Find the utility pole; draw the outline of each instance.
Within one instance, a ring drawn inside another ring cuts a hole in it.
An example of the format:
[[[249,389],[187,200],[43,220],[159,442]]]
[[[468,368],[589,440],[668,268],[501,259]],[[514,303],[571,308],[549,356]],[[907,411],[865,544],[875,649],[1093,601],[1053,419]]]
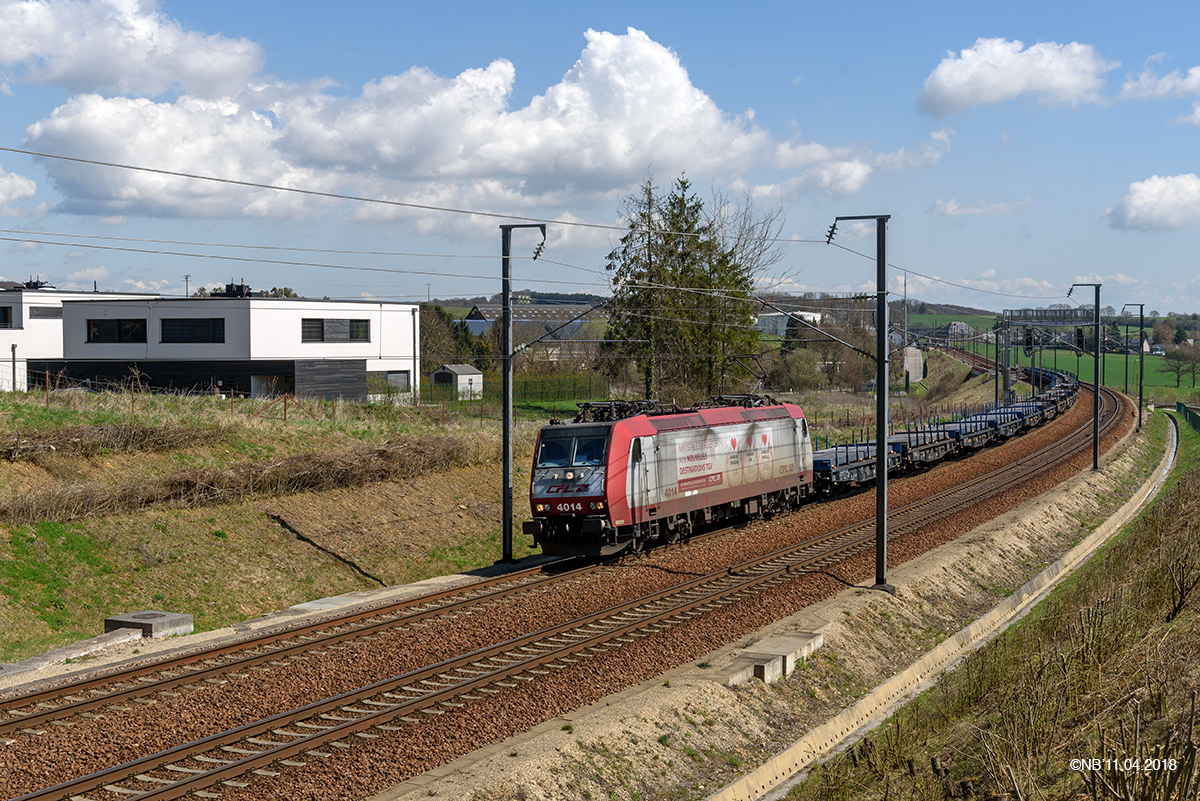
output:
[[[887,530],[888,480],[887,471],[889,415],[889,360],[886,245],[886,227],[891,215],[838,216],[830,229],[827,242],[831,242],[836,230],[837,221],[874,220],[876,224],[877,255],[876,302],[876,439],[876,582],[873,588],[895,595],[895,588],[887,582]]]
[[[1095,336],[1094,361],[1093,441],[1093,470],[1098,470],[1098,431],[1099,397],[1101,381],[1100,360],[1100,340],[1101,336],[1100,323],[1100,293],[1101,283],[1075,283],[1068,292],[1068,298],[1075,287],[1088,286],[1093,287],[1095,291],[1093,316]]]
[[[513,446],[512,442],[513,426],[513,357],[511,291],[511,262],[510,255],[512,230],[516,228],[540,228],[544,244],[547,227],[543,224],[505,224],[500,226],[502,233],[502,331],[503,409],[503,466],[502,556],[501,563],[513,563],[513,531],[512,524],[513,502]]]
[[[1123,306],[1122,311],[1126,308],[1137,305],[1139,308],[1139,372],[1138,419],[1137,430],[1141,431],[1142,423],[1142,413],[1144,382],[1144,348],[1143,341],[1144,319],[1144,303],[1128,303]]]
[[[190,274],[185,274],[183,277],[185,281],[185,298],[190,297]]]

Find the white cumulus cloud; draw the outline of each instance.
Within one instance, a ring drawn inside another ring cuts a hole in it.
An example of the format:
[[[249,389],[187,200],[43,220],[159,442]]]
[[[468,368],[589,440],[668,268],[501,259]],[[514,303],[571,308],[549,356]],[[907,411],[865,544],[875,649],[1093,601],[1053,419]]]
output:
[[[147,99],[107,98],[92,94],[76,96],[27,130],[27,141],[43,152],[79,154],[97,160],[121,164],[150,165],[174,171],[254,183],[286,185],[303,184],[308,188],[322,190],[329,185],[311,170],[300,169],[281,158],[273,146],[278,137],[269,118],[230,101],[211,101],[185,97],[176,102],[158,103]],[[64,211],[105,216],[139,214],[165,216],[263,215],[266,208],[278,216],[296,216],[306,206],[316,202],[297,195],[202,182],[148,172],[103,168],[46,158],[45,165],[53,183],[67,198],[59,207]]]
[[[1089,45],[1077,43],[1060,44],[1052,42],[1039,43],[1026,47],[1021,41],[998,38],[979,38],[973,46],[956,53],[950,52],[927,78],[918,99],[920,109],[939,118],[978,105],[1001,103],[1021,97],[1033,97],[1049,107],[1087,102],[1102,102],[1103,75],[1119,66],[1119,62],[1105,60]]]
[[[262,48],[250,41],[188,31],[158,12],[155,0],[0,0],[0,65],[22,65],[22,73],[5,75],[10,82],[26,82],[60,87],[76,92],[112,91],[153,96],[175,87],[199,97],[218,97],[238,92],[262,66]]]
[[[878,166],[889,169],[918,169],[934,165],[950,151],[952,138],[954,133],[953,129],[943,128],[930,134],[930,139],[915,148],[902,148],[890,153],[880,153],[875,158],[875,162]]]
[[[401,203],[526,214],[589,214],[612,205],[653,170],[658,176],[689,175],[740,187],[754,196],[786,199],[808,193],[842,197],[861,191],[875,170],[920,169],[934,164],[949,150],[952,130],[934,131],[927,141],[887,153],[810,141],[796,133],[782,139],[755,124],[753,110],[729,114],[696,86],[676,53],[635,28],[620,34],[587,30],[581,56],[560,80],[518,108],[511,103],[517,71],[506,58],[446,78],[421,67],[369,81],[355,94],[323,80],[291,84],[260,77],[257,45],[185,31],[159,13],[152,0],[0,0],[0,18],[9,17],[24,34],[0,33],[0,63],[22,67],[22,79],[88,87],[26,130],[25,145],[39,151],[230,180],[217,183],[47,159],[41,162],[62,198],[57,210],[119,220],[134,216],[242,216],[296,219],[327,211],[336,201],[243,186],[235,182],[281,186],[393,201],[392,205],[349,204],[350,213],[365,220],[405,219],[422,230],[483,227],[482,218],[437,216]],[[108,54],[105,67],[88,70],[82,57],[47,33],[61,25],[66,37],[86,35],[94,52]],[[72,10],[99,24],[94,28],[67,20]],[[182,88],[178,97],[156,97],[166,87]],[[76,69],[91,81],[67,79]]]
[[[33,197],[36,192],[36,183],[31,179],[25,176],[13,173],[9,173],[0,168],[0,214],[13,217],[18,212],[11,205]]]
[[[677,54],[633,28],[622,35],[588,30],[583,55],[560,81],[519,109],[508,108],[516,76],[513,64],[503,59],[446,79],[420,67],[367,84],[358,97],[336,98],[320,92],[281,93],[268,107],[282,127],[281,151],[303,163],[344,166],[402,180],[522,178],[524,195],[571,187],[584,190],[637,180],[651,163],[662,173],[686,170],[702,172],[736,169],[764,160],[777,146],[769,134],[752,126],[748,117],[729,116],[692,83]]]
[[[1020,209],[1032,204],[1034,200],[1032,196],[1028,196],[1018,201],[1009,201],[997,202],[979,201],[964,203],[952,198],[946,199],[938,196],[931,210],[933,214],[945,216],[975,216],[1004,215],[1013,213]]]
[[[1136,76],[1128,77],[1122,87],[1121,95],[1122,99],[1132,98],[1155,99],[1186,97],[1200,95],[1200,67],[1193,67],[1185,73],[1176,70],[1160,78],[1153,70],[1145,69]]]
[[[1191,113],[1177,118],[1176,123],[1178,124],[1185,125],[1200,126],[1200,102],[1193,103],[1193,109]]]
[[[1200,225],[1200,177],[1193,173],[1171,176],[1156,175],[1139,182],[1132,183],[1122,200],[1107,212],[1108,223],[1115,228],[1145,230],[1167,230]]]

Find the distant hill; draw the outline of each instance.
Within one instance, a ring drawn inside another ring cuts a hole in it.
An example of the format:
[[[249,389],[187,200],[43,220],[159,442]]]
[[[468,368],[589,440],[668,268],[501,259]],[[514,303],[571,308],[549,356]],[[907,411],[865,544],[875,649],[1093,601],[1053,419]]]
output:
[[[569,305],[592,306],[609,299],[603,296],[587,293],[558,293],[527,290],[513,290],[512,295],[513,303],[524,305]],[[502,303],[502,293],[497,293],[489,297],[479,296],[468,298],[464,297],[433,299],[431,304],[449,307],[497,306]]]
[[[948,316],[960,316],[964,317],[977,316],[997,316],[999,312],[952,304],[941,304],[931,303],[910,298],[907,302],[909,314]],[[905,301],[900,300],[890,302],[891,314],[903,313]]]

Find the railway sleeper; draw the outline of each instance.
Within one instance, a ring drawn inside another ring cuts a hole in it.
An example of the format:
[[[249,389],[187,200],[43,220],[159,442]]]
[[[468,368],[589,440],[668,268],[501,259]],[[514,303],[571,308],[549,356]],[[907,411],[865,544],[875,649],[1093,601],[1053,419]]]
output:
[[[165,765],[162,769],[169,771],[191,774],[198,774],[206,772],[205,770],[194,768],[189,768],[177,765]]]
[[[247,738],[247,742],[259,745],[263,745],[273,749],[287,744],[286,742],[265,740],[261,738]]]
[[[220,746],[220,750],[230,753],[233,753],[250,756],[263,755],[265,751],[240,748],[233,746]]]
[[[154,777],[144,774],[138,774],[133,777],[136,780],[148,783],[162,784],[167,785],[175,784],[179,781],[176,779],[166,779]]]

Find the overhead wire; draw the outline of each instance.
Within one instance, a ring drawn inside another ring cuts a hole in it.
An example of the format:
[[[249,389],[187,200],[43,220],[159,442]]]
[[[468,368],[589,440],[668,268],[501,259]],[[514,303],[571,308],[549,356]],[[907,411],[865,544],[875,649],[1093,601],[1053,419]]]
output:
[[[1049,296],[1036,296],[1015,294],[983,289],[930,276],[911,269],[898,266],[889,262],[887,266],[898,271],[917,276],[927,280],[970,291],[999,296],[1035,300],[1041,300],[1060,299],[1061,295]],[[858,251],[835,242],[830,242],[833,246],[866,259],[874,260],[875,256]]]
[[[156,250],[89,243],[69,242],[0,236],[0,241],[74,247],[97,250],[137,253],[151,255],[160,255],[285,266],[305,267],[411,275],[446,277],[446,273],[436,271],[335,264],[330,263],[258,258],[246,256],[231,256],[219,254],[199,254],[180,251]],[[591,283],[574,282],[557,279],[546,279],[524,278],[520,280],[535,283],[578,286],[595,286]],[[492,280],[495,275],[481,275],[457,274],[453,277]]]
[[[217,183],[248,188],[276,191],[315,197],[473,216],[570,227],[629,232],[640,230],[636,226],[594,223],[491,212],[329,192],[226,178],[84,158],[4,146],[0,146],[0,151],[36,157]],[[998,296],[1035,300],[1040,299],[1056,299],[1060,296],[1030,296],[984,289],[931,276],[890,263],[889,267],[927,280],[968,291]],[[773,237],[761,241],[777,244],[815,244],[823,242],[864,258],[874,258],[869,255],[829,240]],[[301,262],[277,262],[286,265],[386,271],[380,268],[354,268],[338,265],[308,264]],[[408,274],[445,276],[446,274],[407,270]],[[701,235],[695,232],[655,232],[676,235]],[[491,279],[495,276],[464,276],[457,277]],[[600,272],[565,264],[560,265],[592,272]],[[274,263],[267,260],[245,259],[265,263]],[[544,280],[539,283],[570,283]],[[194,256],[193,254],[163,254]]]
[[[624,224],[607,224],[500,213],[369,197],[247,181],[134,165],[68,156],[5,146],[0,146],[0,151],[31,156],[161,175],[205,181],[248,188],[270,190],[323,198],[464,215],[542,224],[626,232],[641,230]],[[816,243],[821,240],[807,240],[792,238],[772,238],[763,241],[783,244],[796,243]],[[696,232],[675,231],[666,233],[683,236],[701,236]]]

